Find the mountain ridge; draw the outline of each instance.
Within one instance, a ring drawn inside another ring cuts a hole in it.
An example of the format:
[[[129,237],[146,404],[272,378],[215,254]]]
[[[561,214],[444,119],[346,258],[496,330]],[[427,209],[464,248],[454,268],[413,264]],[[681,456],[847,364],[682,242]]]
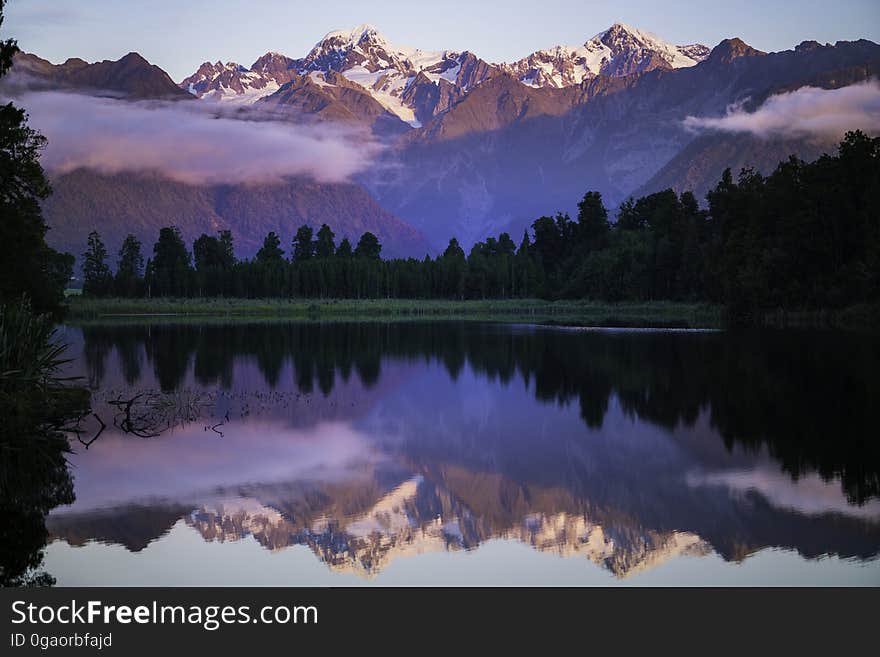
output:
[[[511,73],[526,85],[540,87],[548,86],[557,88],[576,85],[599,75],[618,77],[645,72],[658,68],[678,68],[697,65],[709,55],[709,50],[704,44],[673,45],[648,32],[620,23],[614,23],[611,27],[588,40],[581,46],[556,46],[550,49],[540,50],[514,62],[497,64],[501,69]]]
[[[469,51],[458,52],[451,50],[431,51],[393,46],[373,25],[365,24],[352,29],[328,32],[303,58],[297,59],[273,52],[265,53],[249,70],[238,63],[204,62],[195,73],[180,82],[179,86],[202,98],[252,104],[269,97],[294,76],[317,74],[325,77],[333,71],[359,85],[378,102],[412,128],[421,127],[479,84],[501,73],[509,73],[528,86],[560,88],[577,85],[596,76],[620,77],[662,68],[675,68],[695,65],[709,56],[709,49],[701,44],[674,46],[646,31],[616,23],[578,47],[559,46],[534,53],[512,64],[486,62]],[[267,58],[274,62],[269,70],[259,64]]]
[[[61,64],[54,64],[33,54],[20,52],[14,56],[11,85],[17,85],[43,87],[67,89],[87,89],[96,92],[114,92],[130,99],[191,100],[192,96],[179,88],[165,71],[149,62],[138,53],[131,52],[115,61],[107,60],[91,63],[78,58],[70,58]]]

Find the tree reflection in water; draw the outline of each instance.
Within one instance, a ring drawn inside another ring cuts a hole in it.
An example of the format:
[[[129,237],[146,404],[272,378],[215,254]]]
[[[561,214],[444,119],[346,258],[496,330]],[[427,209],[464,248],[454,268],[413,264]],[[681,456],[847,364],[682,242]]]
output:
[[[880,339],[872,335],[800,332],[705,333],[689,332],[607,332],[451,322],[365,323],[276,323],[92,325],[83,328],[88,379],[100,387],[109,351],[117,350],[126,383],[136,385],[142,361],[150,365],[163,393],[178,391],[190,370],[197,385],[222,390],[231,388],[235,359],[254,358],[268,388],[276,388],[283,363],[292,363],[300,393],[330,395],[337,377],[347,382],[353,371],[367,388],[379,381],[384,361],[398,359],[442,363],[454,381],[466,363],[477,373],[506,384],[517,373],[533,383],[536,399],[549,403],[578,403],[583,421],[589,428],[601,428],[612,396],[618,398],[625,414],[670,429],[678,425],[692,426],[703,410],[728,447],[738,444],[757,449],[763,445],[793,479],[813,471],[827,479],[838,478],[850,502],[861,503],[880,494],[880,443],[873,432],[872,407],[880,395]]]
[[[880,550],[879,527],[857,511],[816,515],[778,507],[753,491],[734,493],[713,483],[741,473],[763,477],[769,465],[787,481],[823,479],[844,493],[850,505],[875,504],[880,491],[877,442],[870,417],[880,353],[876,336],[780,332],[744,333],[605,331],[458,322],[355,323],[211,322],[87,325],[69,332],[83,354],[77,365],[92,388],[92,404],[107,426],[82,463],[80,493],[111,486],[99,502],[49,517],[50,533],[76,546],[97,539],[140,550],[182,519],[208,540],[231,540],[249,533],[268,548],[305,543],[331,567],[347,567],[353,558],[369,574],[379,570],[392,553],[419,539],[467,550],[492,537],[514,537],[540,548],[586,550],[619,577],[635,572],[665,553],[715,554],[736,561],[766,547],[779,546],[811,559],[828,553],[868,560]],[[4,461],[4,477],[17,496],[4,496],[6,583],[47,582],[52,578],[34,571],[47,534],[43,520],[52,506],[73,502],[72,487],[60,448],[55,459],[37,463],[30,452]],[[264,473],[337,457],[333,434],[310,433],[316,423],[331,421],[350,429],[372,411],[383,411],[357,430],[385,460],[349,479],[322,484],[312,479],[325,465],[280,483],[262,479]],[[473,424],[464,405],[480,406],[482,393],[494,395],[498,405],[482,409],[483,424]],[[133,474],[145,493],[161,496],[148,503],[119,491]],[[194,498],[168,489],[207,481],[207,497]],[[126,462],[132,453],[150,461],[131,471]],[[90,419],[84,434],[90,441],[101,427]],[[132,441],[153,442],[156,446],[129,451]],[[545,437],[536,428],[549,424],[559,432]],[[204,444],[202,431],[219,441]],[[241,481],[223,491],[224,482]]]

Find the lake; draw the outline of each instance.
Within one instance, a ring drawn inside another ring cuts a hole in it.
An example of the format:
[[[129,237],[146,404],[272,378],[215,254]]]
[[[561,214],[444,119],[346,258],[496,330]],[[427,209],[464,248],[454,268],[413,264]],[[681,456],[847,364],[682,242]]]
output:
[[[880,440],[876,425],[880,339],[860,334],[789,332],[750,333],[592,329],[466,322],[251,322],[139,320],[63,327],[61,336],[70,343],[71,370],[92,388],[94,416],[85,423],[69,458],[75,501],[51,509],[42,568],[63,585],[880,585]]]

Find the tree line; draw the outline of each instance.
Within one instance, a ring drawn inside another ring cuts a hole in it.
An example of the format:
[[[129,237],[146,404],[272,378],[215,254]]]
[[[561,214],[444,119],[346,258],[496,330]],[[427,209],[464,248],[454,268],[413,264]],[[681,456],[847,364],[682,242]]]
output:
[[[189,251],[175,226],[162,228],[147,261],[136,237],[128,235],[119,252],[116,273],[112,275],[100,235],[91,232],[84,258],[84,294],[98,296],[377,298],[513,298],[706,301],[726,305],[734,316],[745,318],[770,308],[833,308],[880,299],[880,139],[853,131],[841,142],[837,155],[826,155],[809,164],[792,156],[767,177],[746,168],[735,181],[729,169],[707,196],[707,208],[702,208],[693,193],[667,190],[623,202],[613,223],[598,191],[585,194],[574,219],[563,213],[537,218],[517,245],[507,232],[476,243],[467,254],[454,237],[439,257],[382,259],[380,241],[371,232],[364,233],[353,248],[347,237],[340,241],[325,223],[316,233],[306,224],[297,229],[285,253],[282,237],[271,231],[253,259],[237,259],[230,231],[198,237]]]

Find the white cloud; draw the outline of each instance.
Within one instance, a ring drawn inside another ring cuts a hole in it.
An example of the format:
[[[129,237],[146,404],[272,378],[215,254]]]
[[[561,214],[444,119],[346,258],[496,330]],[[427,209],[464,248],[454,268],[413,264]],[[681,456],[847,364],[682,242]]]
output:
[[[848,131],[859,129],[869,133],[880,133],[880,83],[872,81],[830,90],[813,87],[803,87],[794,91],[771,96],[756,111],[749,113],[738,107],[731,107],[725,116],[716,118],[688,116],[683,123],[687,128],[696,131],[714,130],[732,133],[747,133],[763,138],[783,137],[788,138],[828,138],[839,139]]]
[[[758,492],[774,507],[793,510],[806,515],[818,515],[834,513],[880,523],[880,500],[871,500],[859,507],[848,502],[838,480],[825,481],[816,473],[805,474],[794,480],[776,467],[765,465],[759,465],[753,469],[688,474],[687,480],[690,486],[723,486],[736,493],[744,493],[750,491]]]
[[[44,134],[49,141],[41,162],[52,173],[65,173],[78,168],[88,168],[107,174],[129,171],[138,172],[154,171],[175,180],[191,184],[274,182],[289,176],[308,176],[320,182],[341,182],[368,166],[378,147],[361,132],[349,127],[324,123],[303,124],[280,120],[277,113],[248,112],[235,118],[218,114],[211,104],[192,102],[133,102],[61,92],[35,92],[17,98],[15,103],[29,111],[29,124]]]

